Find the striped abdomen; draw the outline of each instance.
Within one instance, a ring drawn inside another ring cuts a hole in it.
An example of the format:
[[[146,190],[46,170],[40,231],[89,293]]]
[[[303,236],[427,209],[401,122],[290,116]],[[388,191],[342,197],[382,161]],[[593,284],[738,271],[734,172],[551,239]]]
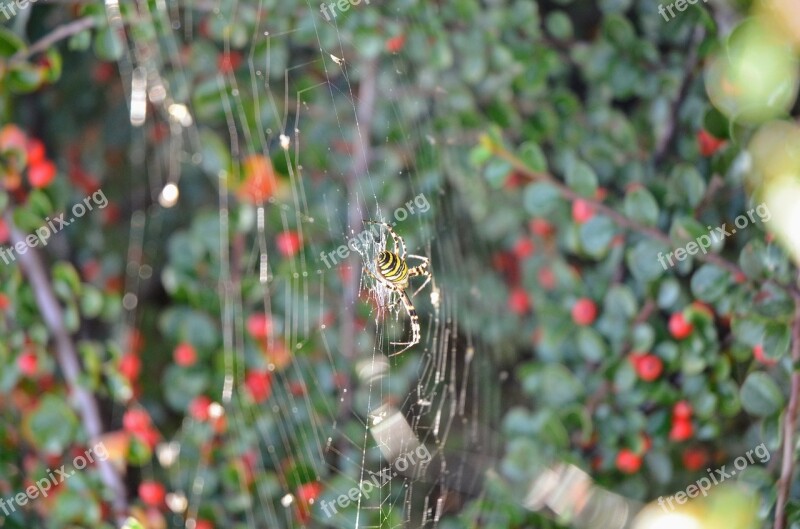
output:
[[[376,263],[378,272],[386,281],[395,285],[401,288],[406,288],[408,281],[408,266],[405,261],[395,254],[387,251],[383,251],[378,256]]]

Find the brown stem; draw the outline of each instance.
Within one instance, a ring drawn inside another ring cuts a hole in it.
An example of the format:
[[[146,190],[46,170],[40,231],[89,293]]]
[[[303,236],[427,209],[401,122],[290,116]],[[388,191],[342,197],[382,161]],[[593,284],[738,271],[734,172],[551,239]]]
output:
[[[520,174],[532,181],[544,181],[555,187],[566,198],[572,201],[580,199],[587,203],[596,211],[611,218],[617,225],[640,233],[658,241],[668,246],[672,246],[673,242],[668,235],[657,229],[643,225],[623,215],[602,203],[594,199],[581,196],[565,184],[548,173],[542,173],[532,170],[519,158],[500,145],[493,142],[484,144],[490,148],[494,155],[506,161]],[[699,260],[713,264],[728,271],[736,277],[746,277],[743,270],[737,265],[715,253],[707,253],[694,255]],[[789,291],[795,297],[800,296],[800,290],[794,285],[785,285],[773,280],[766,281]]]
[[[92,16],[87,16],[60,26],[37,41],[29,47],[16,53],[10,60],[11,65],[25,60],[36,53],[44,51],[57,42],[91,28],[98,24],[98,20]]]
[[[657,165],[662,162],[675,138],[675,133],[677,129],[676,122],[680,113],[680,107],[688,94],[691,83],[694,77],[694,71],[697,65],[698,59],[698,49],[705,36],[705,30],[702,25],[698,25],[693,33],[685,63],[683,79],[677,95],[671,106],[671,110],[667,115],[667,122],[665,128],[665,133],[655,147],[653,161]]]
[[[81,368],[75,346],[64,322],[63,312],[56,298],[48,275],[37,251],[33,248],[28,248],[24,253],[20,252],[17,256],[20,268],[29,281],[42,317],[53,338],[57,360],[89,438],[93,442],[97,441],[104,432],[97,402],[92,394],[82,386],[79,379]],[[112,495],[112,504],[117,521],[121,526],[127,514],[126,490],[120,477],[110,461],[97,459],[97,467],[102,481]],[[25,236],[14,227],[10,215],[6,215],[6,221],[11,230],[11,239],[13,246],[26,245]]]
[[[789,404],[784,418],[782,451],[781,474],[778,484],[774,529],[786,529],[786,504],[789,498],[795,463],[794,453],[795,443],[794,435],[796,427],[798,411],[800,404],[800,372],[796,367],[800,362],[800,298],[796,298],[796,309],[792,332],[792,345],[791,356],[793,368],[792,372]]]

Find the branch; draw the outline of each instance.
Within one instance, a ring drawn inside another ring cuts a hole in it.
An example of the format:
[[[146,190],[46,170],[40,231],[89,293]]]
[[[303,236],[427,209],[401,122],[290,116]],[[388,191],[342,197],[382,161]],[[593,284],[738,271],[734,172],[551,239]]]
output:
[[[10,64],[22,62],[34,54],[45,51],[51,46],[57,42],[64,39],[96,26],[98,22],[97,18],[92,16],[87,16],[60,26],[37,41],[29,47],[23,50],[18,51],[10,60]]]
[[[660,164],[664,158],[675,137],[676,125],[681,105],[688,94],[691,83],[698,60],[698,49],[705,36],[705,31],[702,25],[698,25],[695,29],[689,47],[690,49],[685,62],[683,79],[677,95],[671,106],[671,110],[668,116],[664,134],[655,147],[653,160],[656,165]]]
[[[797,421],[798,409],[800,405],[800,371],[796,368],[800,362],[800,298],[795,298],[796,308],[792,334],[792,348],[791,352],[792,368],[791,385],[789,405],[784,418],[783,430],[782,461],[781,475],[778,484],[774,529],[786,529],[786,504],[789,498],[795,463],[794,454],[795,443],[794,436]]]
[[[490,139],[485,139],[481,142],[496,156],[506,161],[520,174],[531,181],[544,181],[555,187],[563,196],[571,201],[582,200],[591,206],[594,210],[607,216],[620,226],[642,234],[658,241],[670,247],[674,245],[672,239],[665,233],[657,229],[645,226],[623,215],[599,201],[591,198],[583,197],[549,173],[540,173],[530,168],[518,157]],[[736,264],[714,253],[707,253],[694,255],[698,260],[713,264],[731,273],[736,277],[746,277],[744,271]],[[772,283],[789,292],[796,298],[800,297],[800,289],[795,285],[785,285],[773,279],[767,279],[765,283]]]
[[[79,381],[81,368],[75,346],[65,325],[62,310],[56,298],[48,275],[36,250],[30,247],[26,252],[17,254],[21,270],[28,280],[33,291],[39,311],[54,340],[57,360],[90,440],[95,441],[99,439],[103,432],[98,405],[93,396]],[[115,516],[121,527],[127,514],[126,490],[111,461],[98,459],[96,463],[103,483],[113,495],[112,503]],[[15,228],[10,215],[6,215],[6,221],[11,231],[11,241],[14,246],[19,243],[25,244],[25,236]]]

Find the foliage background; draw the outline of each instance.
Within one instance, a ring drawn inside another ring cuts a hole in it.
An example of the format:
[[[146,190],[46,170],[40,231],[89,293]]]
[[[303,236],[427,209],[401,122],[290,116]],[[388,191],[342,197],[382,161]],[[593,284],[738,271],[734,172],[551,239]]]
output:
[[[363,436],[364,390],[343,402],[344,389],[354,389],[356,359],[384,351],[405,320],[384,330],[356,256],[326,272],[318,257],[346,243],[347,231],[424,193],[433,208],[399,227],[413,253],[429,253],[452,320],[459,322],[452,355],[461,367],[471,347],[477,356],[470,420],[498,433],[500,481],[488,480],[479,498],[459,497],[448,504],[441,526],[550,527],[555,523],[507,499],[545,465],[563,459],[587,470],[601,486],[642,502],[672,493],[763,442],[773,457],[740,476],[758,492],[758,517],[775,528],[797,524],[794,433],[800,383],[793,367],[799,360],[796,269],[790,258],[794,220],[773,206],[773,221],[755,224],[714,246],[711,253],[664,271],[656,258],[756,207],[775,174],[798,176],[795,118],[797,14],[756,19],[760,6],[698,3],[667,22],[650,1],[390,1],[352,6],[329,25],[314,4],[222,1],[125,3],[67,2],[21,10],[0,32],[0,105],[7,125],[0,134],[4,176],[0,244],[8,245],[99,188],[111,201],[27,255],[41,257],[0,267],[0,414],[0,496],[10,497],[102,436],[115,466],[78,473],[51,495],[3,519],[4,527],[105,527],[133,513],[146,527],[183,527],[183,518],[199,519],[197,527],[326,526],[318,500],[332,500],[359,475],[361,452],[346,442]],[[760,47],[753,68],[775,66],[753,92],[742,79],[726,78],[731,93],[719,98],[712,66],[721,54],[735,61],[739,35],[755,19],[781,37],[779,60]],[[400,355],[380,399],[402,403],[435,350]],[[404,500],[398,484],[388,507],[365,510],[363,525],[398,525],[418,504]],[[165,88],[165,98],[150,91],[144,125],[130,125],[137,78]],[[54,180],[36,181],[30,141],[40,138],[58,170]],[[301,455],[316,452],[318,431],[336,438],[321,467]],[[181,445],[180,465],[165,465],[155,446],[171,440]],[[238,390],[220,419],[215,403],[232,373]],[[583,325],[574,310],[580,299],[590,299],[598,315]],[[687,337],[678,338],[669,321],[678,313],[693,326]],[[259,282],[261,253],[269,256],[270,287]],[[425,294],[414,299],[421,315],[436,310]],[[689,421],[674,418],[679,401],[692,407]],[[752,152],[755,132],[766,134],[765,151]],[[174,205],[163,193],[171,182],[181,191]],[[644,376],[640,361],[646,353],[657,374]],[[259,203],[265,204],[263,230],[257,226]],[[200,494],[191,493],[199,475],[205,481]],[[337,523],[353,526],[353,509]],[[59,317],[46,318],[44,308],[56,306]],[[70,358],[80,360],[80,372],[70,372]],[[458,432],[447,443],[469,444]],[[115,491],[109,473],[122,476]],[[301,414],[285,411],[300,401]]]

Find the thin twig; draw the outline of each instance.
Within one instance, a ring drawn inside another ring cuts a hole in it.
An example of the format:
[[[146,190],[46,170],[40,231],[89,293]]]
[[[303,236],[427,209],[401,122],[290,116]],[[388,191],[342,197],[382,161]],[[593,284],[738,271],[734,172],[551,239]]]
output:
[[[583,197],[549,173],[543,173],[532,170],[519,158],[503,147],[492,142],[489,147],[494,155],[506,161],[521,175],[532,181],[544,181],[555,187],[563,196],[571,201],[582,200],[597,212],[607,216],[620,226],[645,235],[670,247],[674,244],[668,235],[657,229],[642,225],[618,212],[595,199]],[[735,278],[747,277],[743,270],[736,264],[714,253],[695,254],[697,259],[717,266],[733,274]],[[786,290],[795,297],[800,297],[800,289],[795,285],[785,285],[773,279],[768,279],[765,283],[770,283]]]
[[[794,435],[796,427],[798,411],[800,404],[800,371],[796,368],[800,363],[800,298],[795,299],[796,307],[792,333],[792,348],[791,352],[792,368],[790,396],[789,404],[784,417],[781,474],[778,484],[774,529],[786,529],[786,504],[789,497],[794,471],[795,460],[794,456],[795,442]]]
[[[18,255],[19,266],[29,282],[34,294],[38,308],[45,323],[53,337],[57,361],[91,442],[96,442],[104,432],[98,405],[92,394],[81,385],[80,379],[81,368],[75,346],[64,322],[63,312],[57,300],[47,273],[39,255],[34,248],[28,248],[26,252]],[[120,525],[124,522],[127,512],[126,490],[121,479],[110,460],[97,459],[97,466],[102,481],[112,495],[112,504],[115,516]],[[10,214],[4,217],[11,230],[11,240],[14,246],[21,244],[26,245],[25,236],[14,227]]]
[[[37,53],[45,51],[55,43],[98,25],[98,19],[93,16],[87,16],[60,26],[37,41],[29,47],[18,52],[11,58],[10,63],[12,64],[24,61],[31,56]]]
[[[667,117],[667,121],[665,127],[665,132],[656,145],[654,151],[653,161],[657,166],[662,162],[671,145],[674,140],[677,128],[676,123],[679,118],[680,108],[689,92],[689,88],[694,77],[694,72],[697,65],[698,57],[698,49],[705,36],[705,31],[701,23],[695,29],[689,47],[689,51],[685,62],[683,79],[677,95],[671,106],[671,110]]]

